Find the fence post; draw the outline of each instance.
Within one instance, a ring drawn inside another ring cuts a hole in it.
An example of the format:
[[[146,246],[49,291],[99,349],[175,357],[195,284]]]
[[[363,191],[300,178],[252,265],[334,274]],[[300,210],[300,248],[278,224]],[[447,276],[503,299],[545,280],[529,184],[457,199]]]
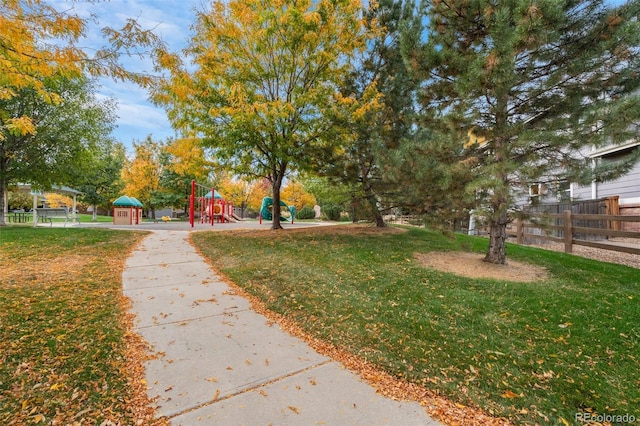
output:
[[[572,253],[573,226],[572,225],[572,210],[564,210],[563,214],[564,230],[564,237],[565,253]]]
[[[517,244],[522,244],[523,242],[524,220],[518,218],[517,220],[516,218],[516,240]]]

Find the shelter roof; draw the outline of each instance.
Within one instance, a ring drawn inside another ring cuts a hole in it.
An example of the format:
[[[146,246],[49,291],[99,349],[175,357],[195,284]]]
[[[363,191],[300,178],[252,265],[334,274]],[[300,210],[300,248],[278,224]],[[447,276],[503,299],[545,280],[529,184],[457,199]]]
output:
[[[112,204],[115,206],[122,207],[142,207],[143,205],[141,202],[134,197],[129,197],[125,195],[123,195],[115,200]]]
[[[214,195],[215,199],[223,199],[223,198],[219,192],[214,189]],[[205,195],[205,199],[206,198],[210,199],[211,197],[211,191],[210,191]]]
[[[54,185],[52,186],[50,191],[46,191],[33,189],[32,184],[26,184],[20,183],[16,186],[18,187],[18,191],[23,192],[29,192],[33,195],[42,195],[46,192],[53,192],[71,196],[74,196],[83,194],[82,192],[72,188],[66,186],[62,186]]]

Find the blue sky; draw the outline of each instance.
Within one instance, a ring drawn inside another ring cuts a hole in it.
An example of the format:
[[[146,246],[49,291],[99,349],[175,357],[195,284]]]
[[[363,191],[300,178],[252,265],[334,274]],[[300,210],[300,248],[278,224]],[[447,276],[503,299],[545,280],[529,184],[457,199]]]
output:
[[[72,8],[81,18],[88,18],[93,14],[97,16],[98,23],[91,21],[87,36],[79,44],[90,53],[94,49],[106,45],[98,29],[107,26],[118,29],[124,25],[127,18],[135,18],[143,28],[153,29],[168,45],[171,50],[178,51],[186,45],[190,34],[190,29],[195,17],[195,8],[201,9],[206,0],[101,0],[92,4],[86,1],[49,0],[58,11]],[[118,104],[118,114],[117,127],[112,134],[130,150],[132,141],[141,141],[151,134],[155,140],[163,140],[175,134],[167,119],[164,110],[148,102],[148,92],[135,84],[103,78],[98,81],[100,87],[97,96],[115,98]],[[123,58],[124,63],[131,71],[146,72],[153,72],[153,63],[149,60],[141,60],[137,58]]]

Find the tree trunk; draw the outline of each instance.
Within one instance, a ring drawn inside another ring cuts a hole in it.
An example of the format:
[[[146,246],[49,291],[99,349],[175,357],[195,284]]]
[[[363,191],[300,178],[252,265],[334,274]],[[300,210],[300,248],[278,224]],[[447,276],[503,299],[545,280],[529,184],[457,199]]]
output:
[[[368,172],[364,172],[362,179],[364,194],[367,201],[370,207],[373,218],[376,224],[376,227],[381,228],[386,227],[386,223],[384,222],[382,214],[379,209],[378,204],[378,200],[373,189],[371,184],[367,176]]]
[[[93,222],[97,222],[97,211],[98,207],[95,203],[93,206],[92,219]]]
[[[352,192],[351,197],[352,224],[353,223],[357,223],[358,220],[357,216],[358,208],[358,201]]]
[[[0,226],[4,226],[6,225],[5,220],[5,210],[7,206],[5,206],[5,198],[6,184],[4,178],[0,178]]]
[[[506,213],[499,213],[496,218],[491,218],[489,223],[490,229],[489,233],[490,239],[489,249],[483,261],[494,264],[506,264],[506,241],[507,237],[506,233],[507,215]]]
[[[280,219],[280,190],[282,183],[283,178],[283,174],[276,172],[274,175],[272,183],[273,202],[272,211],[272,225],[271,229],[276,230],[283,229]]]
[[[498,96],[496,119],[496,136],[494,140],[493,153],[493,161],[496,166],[495,174],[496,178],[496,182],[492,188],[491,211],[489,219],[490,235],[490,244],[486,255],[484,261],[488,263],[506,265],[506,227],[508,220],[507,210],[509,205],[509,195],[510,187],[507,168],[505,167],[509,157],[508,152],[508,139],[504,134],[504,129],[508,128],[507,120],[508,114],[508,91],[504,91],[501,95]]]
[[[366,196],[368,202],[370,206],[375,223],[377,228],[382,228],[387,226],[380,211],[378,207],[378,201],[372,191],[368,190]]]

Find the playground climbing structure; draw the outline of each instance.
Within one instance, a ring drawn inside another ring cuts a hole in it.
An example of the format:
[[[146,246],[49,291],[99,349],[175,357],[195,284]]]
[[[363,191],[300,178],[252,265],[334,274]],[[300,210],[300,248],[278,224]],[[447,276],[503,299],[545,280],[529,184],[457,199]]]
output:
[[[264,197],[261,204],[260,213],[260,222],[262,222],[262,219],[267,220],[273,220],[273,197]],[[293,223],[295,215],[296,209],[294,206],[288,206],[285,202],[281,200],[280,203],[280,220],[289,222]],[[282,210],[283,208],[290,213],[290,217],[286,217],[282,215]]]
[[[213,226],[216,221],[219,223],[231,222],[235,222],[240,219],[234,212],[233,204],[226,201],[213,187],[209,187],[192,181],[191,188],[191,193],[189,199],[189,213],[191,228],[196,222],[204,224],[210,224]]]

